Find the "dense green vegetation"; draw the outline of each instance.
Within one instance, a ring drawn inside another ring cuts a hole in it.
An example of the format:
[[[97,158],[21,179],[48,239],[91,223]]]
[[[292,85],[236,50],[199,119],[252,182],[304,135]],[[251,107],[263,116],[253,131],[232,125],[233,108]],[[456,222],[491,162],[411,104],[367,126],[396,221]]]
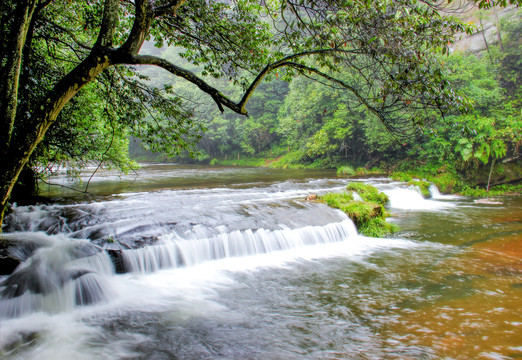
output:
[[[488,43],[488,50],[480,53],[454,53],[444,58],[444,75],[473,105],[473,109],[467,112],[449,111],[424,123],[422,127],[405,124],[397,131],[391,133],[378,117],[358,102],[355,95],[334,86],[326,86],[303,75],[296,77],[289,85],[277,79],[260,87],[251,100],[251,116],[247,118],[220,114],[211,109],[202,116],[206,130],[199,144],[200,155],[197,161],[238,165],[267,165],[279,167],[331,167],[339,169],[338,176],[351,176],[394,171],[417,171],[411,178],[427,178],[445,192],[455,191],[472,193],[475,185],[485,188],[503,179],[503,169],[510,165],[519,168],[520,146],[522,142],[522,81],[520,72],[522,57],[520,10],[515,9],[498,24],[502,43]],[[343,78],[349,82],[361,81],[351,71],[343,71]],[[504,180],[513,180],[522,177],[521,171]],[[174,159],[178,161],[192,161],[186,157]],[[427,197],[426,183],[421,186]]]
[[[346,185],[346,191],[338,193],[328,193],[321,196],[320,199],[330,206],[341,210],[347,214],[354,222],[360,233],[366,236],[377,237],[383,237],[399,230],[395,224],[389,223],[385,220],[388,214],[384,208],[388,201],[387,196],[371,185],[353,182]]]
[[[261,2],[250,0],[229,1],[175,0],[92,0],[71,2],[67,0],[5,0],[0,3],[0,138],[0,223],[14,187],[22,171],[44,172],[62,164],[82,167],[90,161],[98,167],[110,164],[125,170],[133,166],[124,151],[130,135],[140,138],[148,149],[173,154],[192,152],[198,139],[202,158],[227,157],[238,151],[252,157],[270,149],[274,157],[296,151],[294,158],[299,163],[321,160],[317,165],[328,165],[338,146],[346,146],[344,139],[355,134],[345,121],[345,116],[355,114],[373,114],[388,131],[396,132],[422,125],[442,112],[466,108],[467,102],[459,96],[445,79],[438,55],[448,53],[456,32],[472,32],[472,27],[453,17],[443,16],[440,2],[402,0],[366,1],[316,0]],[[147,65],[162,69],[161,84],[148,81],[141,71]],[[211,100],[220,113],[197,107],[201,93]],[[280,83],[263,92],[262,88],[270,78],[296,81],[289,85]],[[309,81],[327,83],[331,90],[325,93]],[[147,52],[143,47],[147,40],[157,50]],[[226,109],[245,117],[238,122]],[[171,81],[165,74],[172,74],[178,81]],[[303,113],[298,118],[296,112],[304,105]],[[334,97],[342,98],[340,102],[330,103]],[[256,92],[257,102],[250,98]]]
[[[442,12],[448,8],[436,1],[389,0],[374,2],[368,0],[276,2],[241,1],[95,0],[73,2],[66,0],[7,0],[0,2],[0,156],[0,222],[21,172],[45,174],[60,166],[75,170],[89,165],[114,166],[125,171],[136,165],[126,154],[130,139],[139,138],[146,149],[172,155],[195,155],[196,161],[243,161],[244,157],[274,159],[273,166],[302,166],[331,167],[344,164],[355,168],[390,165],[419,156],[431,166],[442,161],[461,173],[473,167],[490,166],[509,156],[518,156],[520,103],[520,22],[510,21],[502,26],[503,38],[497,49],[491,46],[487,57],[448,56],[457,33],[472,34],[473,26]],[[496,1],[475,1],[484,9],[496,5]],[[475,111],[469,114],[470,100],[475,102]],[[162,72],[152,72],[145,66],[153,66]],[[450,157],[440,156],[450,148]]]

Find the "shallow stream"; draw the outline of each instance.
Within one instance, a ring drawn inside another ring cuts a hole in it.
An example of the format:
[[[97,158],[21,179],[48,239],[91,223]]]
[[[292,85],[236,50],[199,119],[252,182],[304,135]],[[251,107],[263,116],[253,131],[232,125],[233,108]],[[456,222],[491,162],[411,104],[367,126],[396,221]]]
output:
[[[161,359],[522,359],[522,197],[515,196],[479,201],[461,197],[441,195],[433,188],[433,199],[424,200],[414,188],[383,178],[357,180],[371,183],[389,195],[390,221],[397,223],[403,231],[390,238],[369,238],[358,235],[348,216],[317,201],[305,201],[307,195],[341,190],[347,181],[325,171],[222,168],[158,165],[146,166],[133,175],[106,174],[93,180],[89,195],[51,186],[43,191],[52,200],[46,205],[18,206],[7,219],[3,237],[21,243],[17,255],[25,259],[12,275],[0,277],[0,358],[18,360]],[[67,185],[64,177],[53,180]]]

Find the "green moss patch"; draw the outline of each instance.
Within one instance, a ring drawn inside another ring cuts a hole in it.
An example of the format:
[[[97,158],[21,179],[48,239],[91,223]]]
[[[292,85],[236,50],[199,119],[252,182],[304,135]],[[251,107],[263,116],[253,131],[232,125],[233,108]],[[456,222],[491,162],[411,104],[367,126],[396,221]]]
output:
[[[366,236],[373,237],[384,237],[392,233],[398,232],[400,230],[398,225],[391,223],[387,222],[384,218],[376,217],[371,219],[367,222],[362,225],[359,229],[360,232]]]
[[[431,198],[431,194],[429,190],[429,188],[431,185],[431,183],[427,181],[421,180],[412,180],[408,182],[408,185],[412,185],[417,187],[419,188],[421,193],[424,198]]]
[[[388,197],[373,186],[361,183],[351,183],[347,185],[347,190],[340,193],[328,193],[323,195],[320,199],[330,206],[341,210],[346,213],[355,224],[361,234],[374,237],[382,237],[399,230],[395,224],[390,224],[385,220],[388,214],[383,206],[388,202]],[[357,192],[364,201],[358,201],[354,200],[353,192]]]
[[[358,182],[354,182],[347,184],[346,190],[355,192],[360,195],[363,200],[367,202],[371,202],[383,205],[383,206],[387,204],[389,200],[386,194],[382,193],[376,188],[370,185]]]
[[[352,167],[348,166],[342,166],[337,169],[337,176],[340,177],[352,176],[356,174],[356,172]]]

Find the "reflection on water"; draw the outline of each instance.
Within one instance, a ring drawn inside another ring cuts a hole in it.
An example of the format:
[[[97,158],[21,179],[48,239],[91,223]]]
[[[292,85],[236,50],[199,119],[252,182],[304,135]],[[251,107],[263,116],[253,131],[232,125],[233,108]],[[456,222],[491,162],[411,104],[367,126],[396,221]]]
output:
[[[522,228],[521,197],[500,198],[494,203],[476,203],[469,199],[439,195],[433,200],[421,199],[413,189],[384,179],[365,179],[391,195],[391,219],[404,230],[395,238],[377,239],[361,237],[349,230],[347,217],[317,202],[304,201],[306,194],[339,190],[347,180],[333,178],[333,173],[272,170],[154,166],[143,170],[138,180],[120,190],[117,178],[100,180],[91,185],[96,197],[64,192],[53,196],[68,196],[67,205],[56,204],[17,208],[9,221],[14,236],[34,245],[25,255],[30,259],[24,266],[31,269],[48,259],[52,268],[70,276],[71,282],[59,275],[50,291],[65,282],[74,299],[76,289],[83,289],[80,298],[89,303],[95,296],[91,283],[103,284],[105,298],[84,306],[57,307],[49,294],[46,310],[0,321],[0,357],[8,359],[323,359],[509,359],[522,357]],[[102,248],[121,251],[133,272],[121,274],[110,268],[110,259]],[[178,264],[178,254],[159,266],[150,266],[168,252],[179,254],[189,250],[201,260]],[[11,280],[3,284],[3,294],[17,291]],[[280,244],[273,252],[260,251],[270,244]],[[87,275],[77,269],[92,269]]]

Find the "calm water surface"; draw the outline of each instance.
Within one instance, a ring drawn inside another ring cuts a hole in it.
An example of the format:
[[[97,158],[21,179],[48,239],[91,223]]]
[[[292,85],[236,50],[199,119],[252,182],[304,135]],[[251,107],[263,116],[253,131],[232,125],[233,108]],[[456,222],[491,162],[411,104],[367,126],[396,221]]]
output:
[[[28,258],[11,277],[4,276],[0,304],[0,359],[445,359],[522,359],[522,199],[519,195],[486,202],[437,194],[430,200],[422,199],[415,190],[387,179],[359,180],[374,184],[389,195],[391,218],[403,231],[387,239],[359,237],[347,216],[318,202],[304,201],[307,195],[341,190],[348,180],[336,179],[334,172],[259,169],[213,168],[159,165],[142,168],[137,175],[119,176],[115,174],[94,179],[88,196],[57,188],[44,189],[53,200],[50,204],[16,208],[7,221],[7,238],[27,242]],[[12,296],[25,280],[30,291]]]

